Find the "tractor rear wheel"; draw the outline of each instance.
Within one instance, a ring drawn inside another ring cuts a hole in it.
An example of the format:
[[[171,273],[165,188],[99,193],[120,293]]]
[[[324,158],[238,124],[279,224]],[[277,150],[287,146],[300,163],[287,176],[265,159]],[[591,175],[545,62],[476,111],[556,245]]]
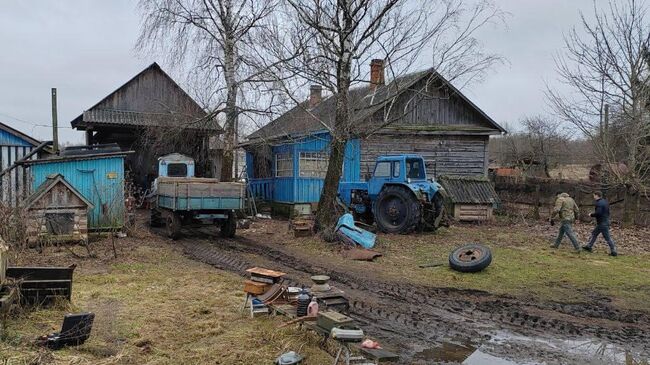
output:
[[[416,198],[412,192],[401,186],[388,186],[382,190],[376,202],[375,211],[375,219],[379,230],[386,233],[400,233],[404,234],[409,233],[416,229],[421,219],[422,209],[421,204]]]

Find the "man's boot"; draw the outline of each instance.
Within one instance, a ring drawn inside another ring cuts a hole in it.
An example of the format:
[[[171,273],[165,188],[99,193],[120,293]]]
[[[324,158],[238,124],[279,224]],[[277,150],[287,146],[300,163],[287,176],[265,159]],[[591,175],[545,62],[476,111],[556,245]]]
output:
[[[592,253],[593,251],[592,247],[588,246],[589,245],[585,245],[581,247],[583,248],[582,249],[588,252]]]

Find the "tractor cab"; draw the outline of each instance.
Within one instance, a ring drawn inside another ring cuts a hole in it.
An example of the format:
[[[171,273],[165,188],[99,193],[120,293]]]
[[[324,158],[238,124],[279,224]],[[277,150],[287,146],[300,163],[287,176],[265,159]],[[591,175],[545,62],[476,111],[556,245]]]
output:
[[[172,177],[189,178],[194,177],[195,169],[195,165],[194,161],[191,157],[178,153],[172,153],[158,158],[159,162],[158,177]]]
[[[378,157],[372,177],[368,181],[368,192],[370,196],[377,196],[386,184],[400,184],[427,183],[425,164],[423,158],[418,155],[389,155]]]

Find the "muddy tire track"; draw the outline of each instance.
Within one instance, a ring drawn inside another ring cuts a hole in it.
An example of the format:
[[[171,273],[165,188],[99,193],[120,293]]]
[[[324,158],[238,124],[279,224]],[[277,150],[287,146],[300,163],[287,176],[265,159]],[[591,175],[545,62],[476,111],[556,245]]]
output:
[[[489,339],[489,331],[498,328],[506,328],[526,335],[541,336],[556,336],[560,338],[595,337],[632,348],[641,353],[647,353],[650,340],[650,318],[647,313],[621,311],[601,305],[589,305],[549,302],[525,303],[515,298],[493,295],[482,291],[435,288],[405,283],[394,283],[370,279],[351,272],[343,272],[319,265],[317,258],[309,260],[295,256],[271,244],[265,244],[239,237],[233,240],[220,240],[219,246],[202,239],[187,239],[182,242],[186,254],[195,259],[225,270],[246,276],[245,269],[253,265],[255,260],[245,260],[241,254],[251,254],[273,264],[273,268],[282,270],[288,273],[287,281],[292,285],[310,285],[309,276],[313,274],[328,274],[332,279],[333,284],[345,291],[351,303],[350,314],[365,326],[368,332],[400,348],[413,348],[415,343],[425,347],[443,339],[460,338],[476,343]],[[414,354],[413,350],[404,352],[406,362]]]

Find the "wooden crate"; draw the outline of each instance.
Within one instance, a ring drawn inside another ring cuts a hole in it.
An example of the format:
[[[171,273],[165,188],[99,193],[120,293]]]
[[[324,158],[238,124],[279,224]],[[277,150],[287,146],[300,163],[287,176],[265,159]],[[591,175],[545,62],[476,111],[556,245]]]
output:
[[[259,295],[263,294],[267,291],[270,286],[269,284],[254,281],[250,280],[246,280],[244,283],[244,292],[254,295]]]

